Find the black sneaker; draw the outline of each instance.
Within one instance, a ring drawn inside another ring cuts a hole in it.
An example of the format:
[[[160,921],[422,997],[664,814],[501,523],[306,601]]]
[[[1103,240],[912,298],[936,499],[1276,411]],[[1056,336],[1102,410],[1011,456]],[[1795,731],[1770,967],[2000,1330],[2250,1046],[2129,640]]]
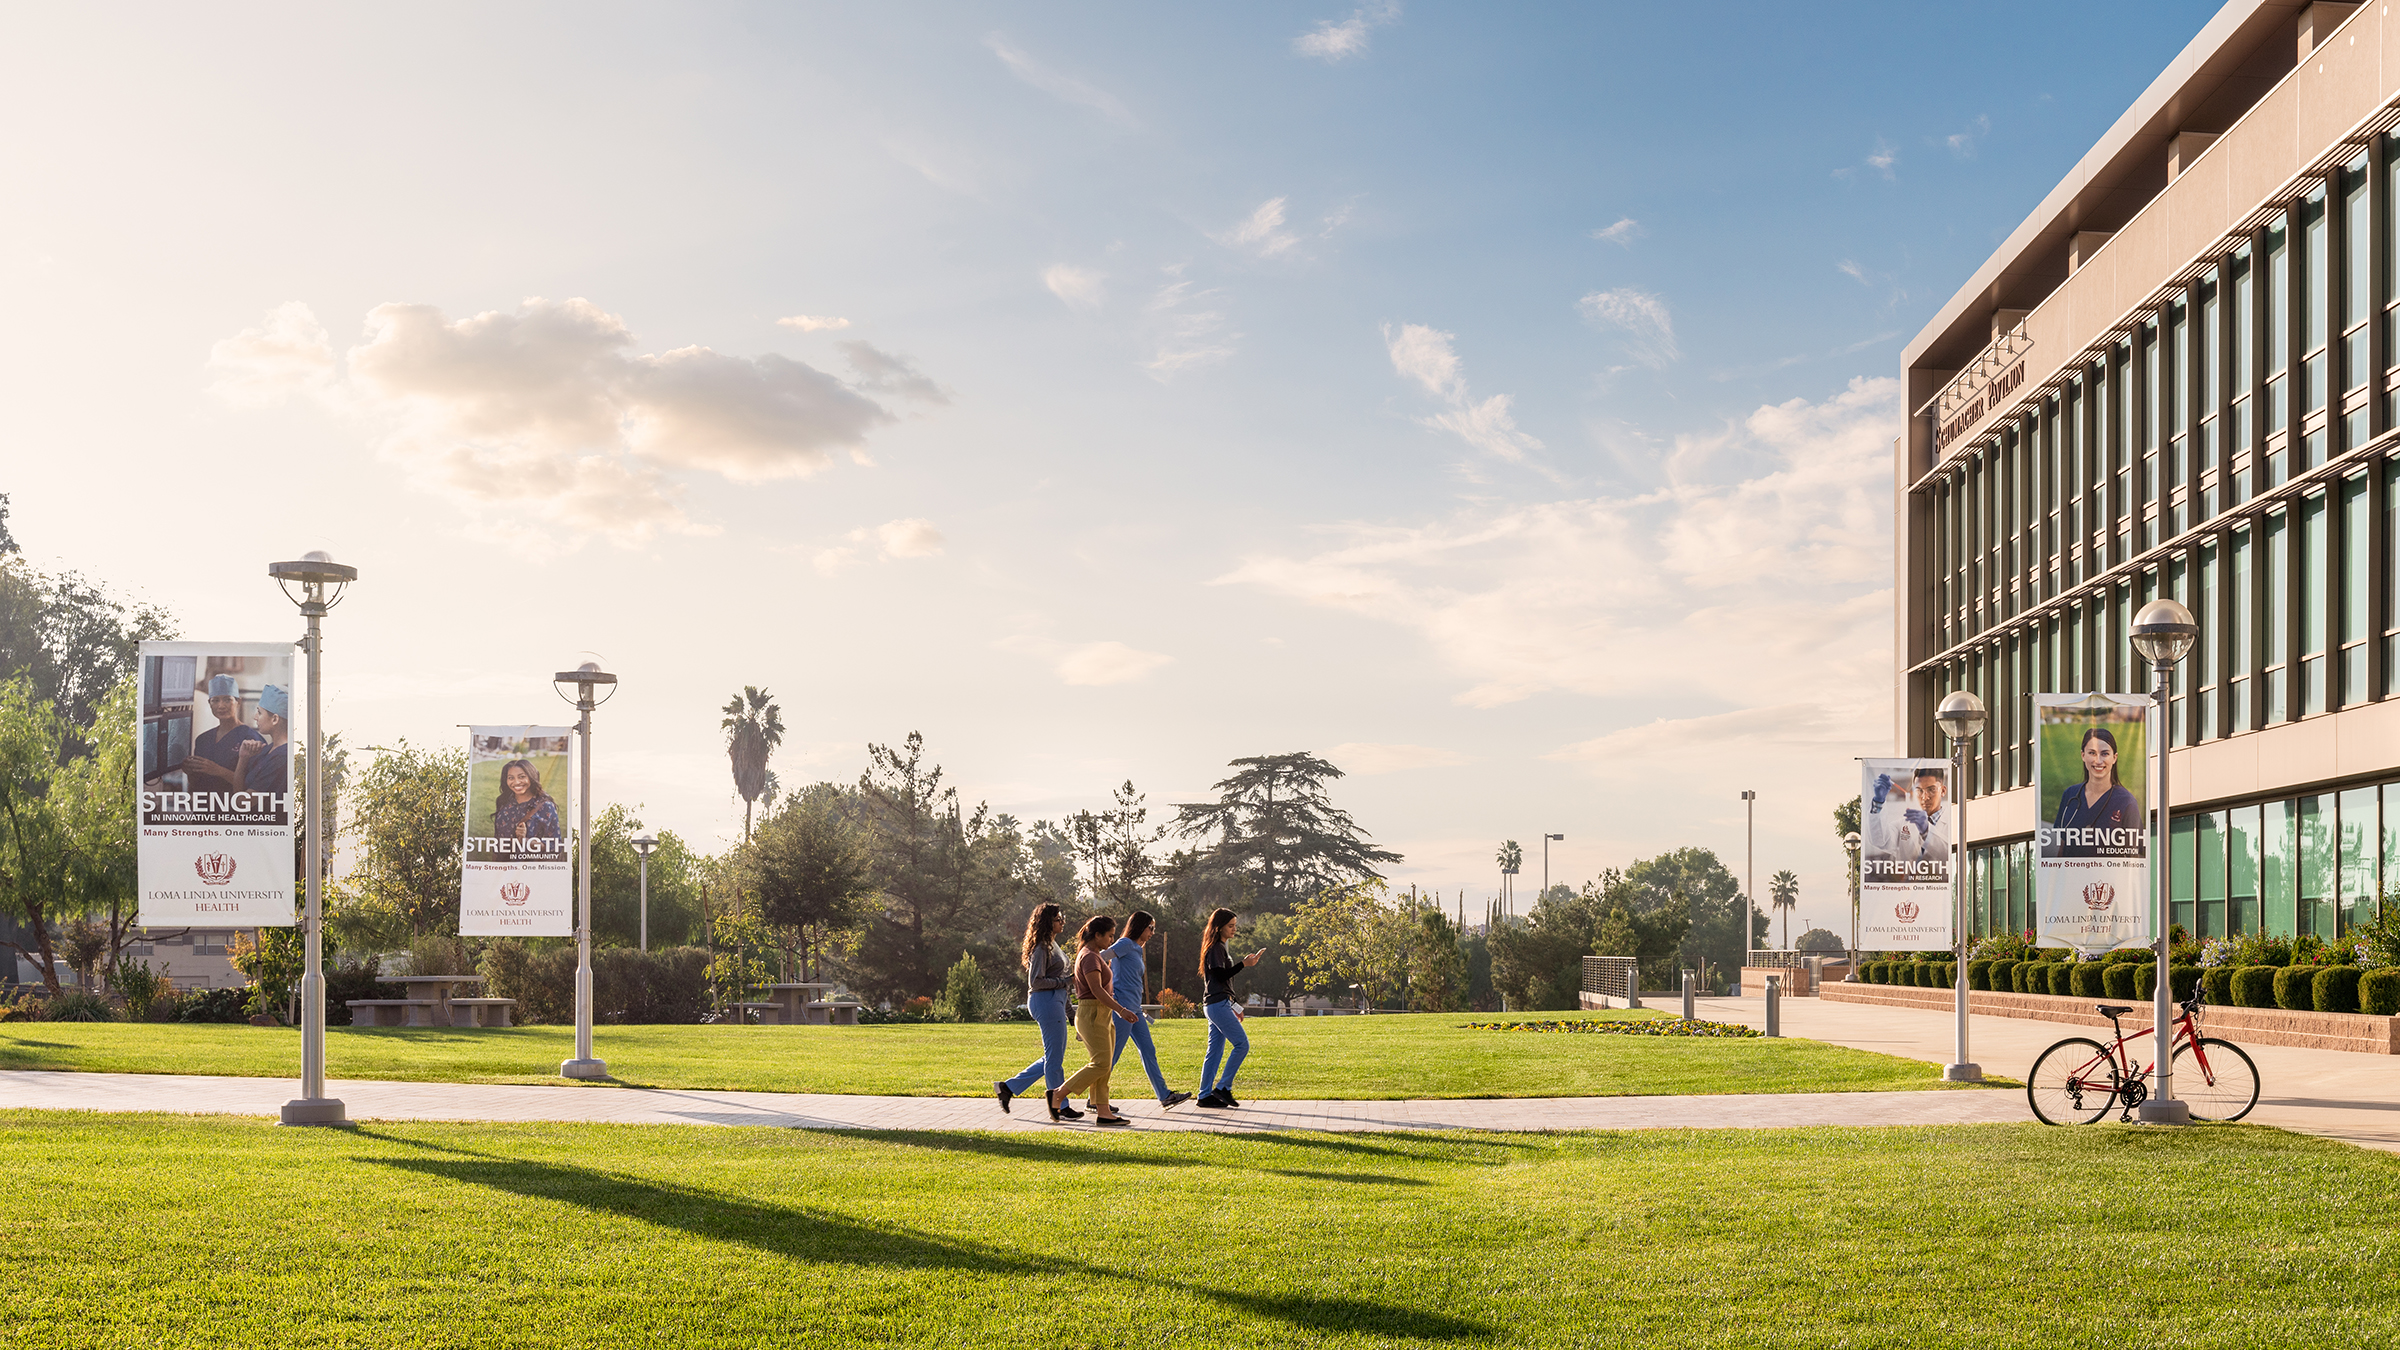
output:
[[[1101,1126],[1129,1126],[1133,1123],[1129,1117],[1118,1114],[1112,1115],[1095,1117],[1094,1124]]]
[[[1220,1088],[1217,1093],[1221,1098],[1224,1106],[1238,1108],[1241,1104],[1234,1096],[1229,1088]]]
[[[1058,1116],[1067,1119],[1082,1119],[1085,1113],[1069,1104],[1062,1104],[1058,1109]]]
[[[1185,1102],[1192,1100],[1192,1094],[1187,1092],[1172,1092],[1161,1101],[1162,1110],[1171,1109]]]
[[[1063,1112],[1055,1091],[1045,1093],[1045,1100],[1050,1116],[1054,1122],[1063,1118]],[[1067,1111],[1073,1108],[1062,1108]]]
[[[1219,1092],[1213,1091],[1198,1098],[1196,1104],[1199,1108],[1221,1109],[1229,1107],[1231,1103]]]
[[[996,1098],[1000,1107],[1004,1113],[1010,1113],[1010,1104],[1014,1094],[1005,1081],[995,1080],[994,1084]]]

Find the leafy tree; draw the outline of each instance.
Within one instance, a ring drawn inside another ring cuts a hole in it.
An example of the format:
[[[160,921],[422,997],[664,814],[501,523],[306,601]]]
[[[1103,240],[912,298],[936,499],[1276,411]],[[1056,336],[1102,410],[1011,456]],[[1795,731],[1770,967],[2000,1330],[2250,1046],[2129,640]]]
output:
[[[868,851],[869,875],[884,903],[869,920],[849,964],[864,992],[901,998],[933,996],[954,953],[964,946],[996,970],[1014,969],[1005,913],[1022,900],[1023,837],[1010,823],[982,805],[964,815],[955,789],[942,785],[943,769],[925,762],[921,733],[911,732],[901,748],[869,745],[870,764],[856,785],[855,808]]]
[[[385,931],[413,939],[431,933],[457,932],[467,763],[463,748],[424,749],[401,739],[395,747],[382,748],[349,791],[355,798],[351,830],[357,859],[345,883],[345,907],[357,911],[345,917],[350,931]]]
[[[1688,914],[1689,927],[1679,947],[1681,967],[1736,971],[1766,934],[1768,919],[1754,910],[1742,894],[1739,882],[1710,849],[1687,847],[1636,862],[1623,873],[1622,882],[1633,888],[1630,909],[1637,918],[1664,910],[1682,910]]]
[[[796,953],[805,980],[812,953],[858,929],[875,912],[877,895],[871,883],[868,853],[843,808],[843,793],[831,784],[817,784],[764,818],[753,837],[736,854],[735,865],[740,881],[755,899],[761,919],[785,938],[785,950]]]
[[[1788,950],[1790,946],[1789,923],[1791,915],[1798,902],[1799,883],[1796,874],[1787,869],[1777,871],[1770,879],[1770,896],[1773,907],[1782,913],[1784,926],[1784,946]]]
[[[127,677],[103,698],[82,738],[88,753],[62,766],[51,781],[50,793],[56,817],[69,845],[68,887],[60,900],[85,915],[99,915],[103,946],[97,965],[115,966],[138,921],[136,805],[138,790],[137,682]]]
[[[769,792],[771,777],[767,764],[774,750],[780,746],[784,732],[780,709],[770,692],[756,686],[746,686],[723,707],[720,728],[726,732],[727,747],[736,787],[745,804],[744,841],[750,838],[753,806]]]
[[[1383,881],[1375,879],[1325,890],[1301,904],[1292,914],[1291,950],[1293,967],[1304,990],[1333,986],[1337,1000],[1353,985],[1360,986],[1370,1006],[1398,991],[1406,972],[1409,948],[1417,927],[1414,917],[1392,904]]]
[[[1855,918],[1860,896],[1860,859],[1858,853],[1847,848],[1847,836],[1860,830],[1862,798],[1854,795],[1850,800],[1835,807],[1833,813],[1834,831],[1838,840],[1844,841],[1849,895]]]
[[[22,676],[30,681],[36,697],[53,705],[74,733],[92,724],[106,693],[135,672],[140,641],[172,636],[174,624],[163,609],[119,599],[104,588],[71,571],[51,577],[35,570],[20,554],[0,553],[0,679]],[[83,753],[79,738],[72,733],[64,746],[68,754]]]
[[[71,830],[61,817],[53,791],[70,731],[54,704],[39,695],[31,678],[22,675],[0,682],[0,912],[20,922],[23,932],[8,946],[37,965],[51,994],[59,994],[53,926],[72,891],[76,860]]]
[[[9,514],[9,494],[0,493],[0,555],[19,553],[20,549],[7,527],[7,518]]]
[[[1464,1007],[1468,996],[1466,963],[1457,928],[1438,908],[1429,907],[1417,912],[1417,930],[1408,950],[1408,1007],[1416,1012],[1456,1012]]]
[[[1147,825],[1146,799],[1128,779],[1115,791],[1111,806],[1100,812],[1080,811],[1068,818],[1064,832],[1076,858],[1083,867],[1091,903],[1098,908],[1131,908],[1144,898],[1140,887],[1150,871],[1149,846],[1165,836],[1165,828],[1150,829]]]
[[[645,829],[637,809],[613,802],[595,817],[592,824],[592,923],[595,944],[637,946],[641,936],[642,859],[631,841]],[[652,950],[685,945],[698,935],[702,910],[703,858],[672,830],[660,830],[648,863],[649,933]]]
[[[1640,959],[1643,981],[1657,987],[1671,975],[1689,924],[1689,907],[1672,901],[1645,908],[1645,891],[1611,868],[1576,893],[1554,886],[1538,899],[1525,925],[1501,927],[1490,933],[1493,984],[1515,1010],[1566,1010],[1578,1006],[1583,955],[1626,955]]]
[[[942,994],[936,999],[933,1009],[935,1020],[947,1022],[976,1023],[987,1019],[990,1009],[990,997],[981,967],[972,955],[962,954],[947,973]]]
[[[1798,941],[1796,950],[1806,953],[1838,953],[1847,950],[1845,940],[1838,935],[1821,928],[1812,928],[1805,932]]]
[[[1249,896],[1258,908],[1287,913],[1303,898],[1382,877],[1376,866],[1402,861],[1400,854],[1372,846],[1350,815],[1332,806],[1325,784],[1345,775],[1334,765],[1305,751],[1231,760],[1235,773],[1212,786],[1219,796],[1215,802],[1179,804],[1171,830],[1180,837],[1205,841],[1197,861],[1220,878],[1247,884]]]

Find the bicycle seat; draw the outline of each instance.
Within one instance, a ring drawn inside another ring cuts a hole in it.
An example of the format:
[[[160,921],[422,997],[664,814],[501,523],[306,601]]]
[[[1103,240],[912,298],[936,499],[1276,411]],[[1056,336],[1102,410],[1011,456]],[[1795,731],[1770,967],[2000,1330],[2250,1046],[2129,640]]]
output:
[[[2113,1020],[2133,1010],[2127,1006],[2114,1006],[2098,1005],[2095,1010],[2100,1014]]]

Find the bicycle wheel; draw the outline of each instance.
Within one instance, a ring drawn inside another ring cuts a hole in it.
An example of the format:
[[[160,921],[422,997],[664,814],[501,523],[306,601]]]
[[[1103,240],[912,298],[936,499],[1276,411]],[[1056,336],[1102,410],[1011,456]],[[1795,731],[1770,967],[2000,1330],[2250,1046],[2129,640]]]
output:
[[[2098,1122],[2118,1103],[2118,1064],[2114,1055],[2098,1042],[2085,1038],[2068,1038],[2052,1045],[2037,1059],[2027,1078],[2027,1095],[2034,1114],[2046,1124],[2060,1125]]]
[[[2195,1057],[2190,1041],[2176,1047],[2174,1058],[2174,1095],[2185,1102],[2193,1119],[2214,1122],[2239,1121],[2254,1108],[2260,1093],[2260,1078],[2253,1062],[2237,1045],[2211,1037],[2199,1040],[2200,1053]]]

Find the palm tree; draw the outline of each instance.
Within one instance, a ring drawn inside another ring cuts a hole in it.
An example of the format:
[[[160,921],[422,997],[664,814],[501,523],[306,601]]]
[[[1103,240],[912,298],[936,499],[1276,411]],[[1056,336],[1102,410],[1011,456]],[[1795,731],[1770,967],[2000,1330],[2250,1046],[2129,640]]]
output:
[[[1504,842],[1497,852],[1496,858],[1501,872],[1503,905],[1505,911],[1513,915],[1513,889],[1512,878],[1522,869],[1523,851],[1518,842],[1512,839]]]
[[[771,776],[767,767],[768,760],[783,738],[784,728],[779,707],[768,690],[747,685],[720,710],[725,714],[719,726],[727,733],[727,747],[736,787],[745,802],[744,840],[749,840],[754,805],[770,791]]]
[[[1784,948],[1789,949],[1789,922],[1792,910],[1796,908],[1799,886],[1798,879],[1792,871],[1785,869],[1774,874],[1770,882],[1770,895],[1773,906],[1783,912]]]

